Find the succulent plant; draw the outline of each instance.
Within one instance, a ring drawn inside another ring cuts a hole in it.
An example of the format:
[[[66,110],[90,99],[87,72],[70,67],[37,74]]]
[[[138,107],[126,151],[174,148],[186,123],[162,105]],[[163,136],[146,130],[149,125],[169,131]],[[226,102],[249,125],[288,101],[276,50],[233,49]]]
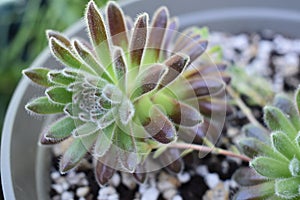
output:
[[[236,195],[236,199],[267,199],[271,200],[278,199],[300,199],[300,125],[300,86],[295,95],[295,101],[293,101],[287,96],[280,94],[276,95],[272,106],[266,106],[264,109],[264,120],[271,132],[263,130],[251,125],[247,125],[244,129],[247,137],[240,142],[240,146],[244,153],[253,159],[250,163],[250,168],[243,168],[237,171],[235,175],[235,178],[239,184],[246,187],[242,188],[240,192]]]
[[[64,65],[64,69],[54,70],[43,68],[26,69],[23,73],[33,82],[46,88],[44,96],[34,99],[26,105],[26,109],[35,114],[58,114],[59,118],[41,134],[40,144],[56,144],[68,139],[70,144],[60,161],[60,171],[64,173],[76,167],[88,152],[94,157],[96,179],[100,185],[104,185],[111,177],[116,170],[122,170],[133,174],[136,179],[141,182],[145,179],[146,172],[152,169],[147,163],[150,153],[155,153],[161,167],[166,167],[171,171],[176,173],[182,171],[182,163],[179,150],[172,148],[166,148],[168,144],[180,140],[193,141],[195,137],[204,137],[214,122],[210,119],[214,112],[218,112],[217,116],[222,116],[222,112],[227,108],[223,99],[225,82],[229,82],[230,78],[224,71],[226,66],[222,64],[215,65],[210,59],[214,54],[201,56],[207,48],[208,42],[201,35],[201,29],[196,27],[187,28],[182,34],[178,34],[178,21],[174,18],[169,19],[169,13],[166,7],[160,8],[155,12],[150,25],[146,13],[140,14],[134,22],[126,16],[117,4],[112,2],[108,3],[106,11],[106,22],[92,0],[87,6],[86,15],[87,29],[91,44],[79,38],[70,40],[58,32],[52,31],[47,31],[50,49],[54,57]]]

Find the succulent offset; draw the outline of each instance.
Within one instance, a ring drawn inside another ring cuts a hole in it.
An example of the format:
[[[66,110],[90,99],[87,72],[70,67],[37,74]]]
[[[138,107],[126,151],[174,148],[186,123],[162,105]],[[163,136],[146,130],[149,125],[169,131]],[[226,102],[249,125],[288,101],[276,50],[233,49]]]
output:
[[[300,199],[300,87],[296,92],[294,101],[290,98],[282,94],[278,94],[275,98],[272,106],[266,106],[264,109],[264,116],[266,124],[271,131],[271,134],[251,125],[246,126],[245,130],[247,137],[240,142],[240,146],[244,153],[253,159],[250,163],[251,168],[243,168],[236,172],[235,178],[240,185],[245,186],[236,196],[236,199],[266,199],[270,200],[279,199]]]
[[[179,22],[174,18],[170,19],[167,7],[161,7],[155,12],[150,24],[148,22],[148,14],[144,13],[139,15],[134,23],[129,17],[125,16],[117,4],[112,2],[107,5],[106,14],[106,23],[92,0],[87,7],[86,16],[87,28],[91,44],[81,39],[69,39],[54,31],[47,31],[51,51],[54,57],[64,65],[64,69],[54,70],[43,68],[26,69],[23,73],[30,79],[37,84],[47,88],[44,96],[34,99],[26,105],[26,109],[36,114],[58,114],[59,118],[42,133],[40,140],[41,144],[57,144],[67,139],[71,142],[60,162],[60,171],[64,173],[76,167],[87,153],[93,155],[95,167],[95,174],[98,182],[101,186],[108,181],[116,170],[122,170],[133,174],[138,181],[143,182],[147,171],[147,159],[149,155],[159,149],[157,156],[161,166],[165,167],[174,172],[179,172],[183,169],[180,153],[177,149],[165,148],[168,144],[179,140],[183,140],[191,142],[198,138],[204,137],[210,128],[216,126],[211,118],[213,112],[217,112],[220,117],[226,108],[224,100],[224,86],[230,79],[224,71],[225,65],[212,63],[209,56],[201,56],[207,48],[207,40],[201,36],[202,29],[192,27],[185,30],[180,36],[177,31]],[[211,136],[213,141],[218,136]]]

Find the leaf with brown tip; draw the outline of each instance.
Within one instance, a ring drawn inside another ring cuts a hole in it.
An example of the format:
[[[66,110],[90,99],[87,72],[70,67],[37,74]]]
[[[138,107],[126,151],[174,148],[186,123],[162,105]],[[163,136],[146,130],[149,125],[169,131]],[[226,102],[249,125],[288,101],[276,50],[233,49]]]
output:
[[[190,61],[192,62],[199,57],[204,53],[208,45],[208,41],[200,38],[200,39],[196,40],[198,41],[193,42],[180,51],[180,52],[189,56],[190,57]]]
[[[95,168],[95,176],[97,183],[101,186],[105,186],[115,173],[115,169],[114,169],[109,166],[104,164],[101,159],[97,159],[95,160],[94,161],[95,165],[94,170]]]
[[[154,14],[151,25],[149,26],[151,27],[148,40],[147,47],[144,58],[143,63],[144,64],[149,64],[154,63],[158,61],[159,56],[163,42],[167,25],[168,24],[169,12],[167,8],[165,7],[160,7]]]
[[[127,30],[125,23],[124,15],[122,11],[117,4],[113,2],[109,2],[107,8],[107,16],[109,28],[110,33],[112,37],[112,41],[114,45],[122,47],[125,50],[127,50],[128,45]]]
[[[174,174],[178,174],[178,173],[182,172],[184,164],[182,158],[180,157],[180,153],[178,149],[172,148],[168,148],[160,155],[158,159],[163,166],[164,167],[170,172]]]
[[[141,96],[146,94],[154,90],[158,87],[165,76],[168,72],[168,67],[162,64],[155,64],[150,66],[149,66],[143,71],[138,75],[135,87],[133,93],[132,93],[130,98],[136,100],[136,98],[140,98]]]
[[[177,18],[172,18],[174,19],[171,19],[166,29],[165,37],[161,53],[161,60],[165,60],[171,53],[173,53],[175,52],[171,52],[171,44],[174,37],[179,26],[179,22],[178,22]]]
[[[102,15],[99,12],[97,7],[93,1],[90,1],[88,4],[86,13],[86,17],[88,25],[88,30],[91,40],[96,52],[99,59],[102,65],[109,73],[112,77],[114,77],[113,70],[111,66],[111,57],[110,48],[107,35],[105,23],[104,23]]]
[[[147,40],[148,19],[148,15],[146,12],[138,17],[135,23],[131,39],[130,44],[130,56],[132,65],[128,67],[132,68],[137,67],[140,65],[144,50]]]
[[[189,57],[181,54],[177,54],[175,55],[174,55],[167,60],[166,60],[164,64],[169,68],[168,72],[162,80],[161,83],[160,87],[164,87],[168,85],[170,83],[175,80],[178,75],[182,73],[189,62]]]
[[[48,38],[49,39],[53,37],[54,38],[55,38],[62,43],[69,49],[72,49],[72,46],[70,41],[65,36],[58,32],[53,30],[46,30],[46,34]]]
[[[26,76],[32,81],[37,84],[41,86],[48,87],[50,87],[54,85],[48,80],[48,76],[47,75],[50,71],[49,69],[45,68],[34,68],[32,69],[27,69],[22,71],[22,73]]]
[[[159,142],[165,144],[169,143],[173,141],[177,138],[175,128],[172,123],[164,113],[162,113],[158,107],[154,105],[151,109],[150,112],[150,118],[146,119],[146,120],[143,124],[143,125],[145,129],[149,134],[152,137]]]
[[[61,173],[65,173],[77,166],[78,164],[86,154],[88,152],[89,152],[92,147],[93,146],[96,135],[97,134],[95,134],[82,138],[74,139],[74,140],[62,157],[62,158],[60,161],[60,171]]]

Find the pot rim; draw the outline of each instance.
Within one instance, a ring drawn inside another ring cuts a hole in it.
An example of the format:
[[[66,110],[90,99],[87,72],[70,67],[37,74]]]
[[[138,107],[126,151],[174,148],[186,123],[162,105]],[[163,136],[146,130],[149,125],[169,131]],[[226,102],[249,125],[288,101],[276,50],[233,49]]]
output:
[[[196,14],[201,16],[201,23],[208,23],[221,20],[230,20],[238,17],[244,19],[244,18],[261,19],[267,18],[267,19],[292,21],[296,21],[300,22],[300,13],[289,9],[261,8],[257,6],[252,8],[242,7],[218,9],[210,9],[205,11],[188,13],[190,14],[177,15],[180,20],[180,23],[186,26],[193,24],[199,24],[199,21],[194,20],[191,16]],[[2,134],[1,149],[1,175],[2,186],[4,194],[5,199],[15,199],[15,194],[12,177],[11,164],[11,142],[13,127],[15,122],[14,120],[17,114],[20,102],[27,88],[30,83],[30,81],[22,77],[12,97],[7,110],[5,118],[4,123]],[[34,61],[30,67],[34,68],[35,67],[40,66],[39,63],[42,63],[49,54],[50,52],[47,46],[42,52]],[[83,21],[78,21],[64,32],[67,36],[73,35],[71,34],[78,31],[83,28]],[[124,1],[120,1],[120,5],[123,7],[135,2],[142,0],[126,0]]]

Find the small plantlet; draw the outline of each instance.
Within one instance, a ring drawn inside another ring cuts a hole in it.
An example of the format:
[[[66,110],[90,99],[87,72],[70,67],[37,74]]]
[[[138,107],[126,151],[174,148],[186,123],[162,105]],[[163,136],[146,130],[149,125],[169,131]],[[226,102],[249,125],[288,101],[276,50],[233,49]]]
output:
[[[216,66],[209,61],[209,56],[200,58],[206,49],[208,43],[201,35],[201,29],[193,27],[186,30],[179,37],[177,32],[178,22],[175,18],[170,19],[167,7],[160,7],[154,14],[150,24],[147,13],[140,14],[134,22],[129,18],[125,16],[117,4],[112,2],[108,3],[106,11],[106,22],[93,1],[88,3],[85,17],[87,24],[87,30],[91,44],[81,39],[69,39],[54,31],[46,31],[51,51],[54,57],[64,65],[64,69],[54,70],[43,68],[26,69],[23,73],[35,83],[46,88],[45,96],[34,99],[26,105],[26,109],[30,112],[43,115],[52,114],[59,114],[59,118],[41,134],[40,144],[57,144],[67,139],[70,140],[70,145],[60,160],[60,173],[65,173],[77,166],[87,153],[91,154],[94,160],[96,181],[101,185],[106,184],[116,170],[132,173],[139,182],[144,182],[146,173],[154,169],[147,163],[150,153],[160,161],[160,167],[166,167],[174,173],[180,172],[183,168],[179,150],[175,148],[168,148],[168,145],[178,141],[193,141],[195,137],[204,137],[208,127],[212,126],[210,120],[213,112],[218,112],[219,117],[226,108],[226,104],[223,99],[225,82],[229,82],[230,78],[224,71],[226,66],[220,64]]]
[[[265,122],[271,131],[271,134],[265,131],[251,125],[246,126],[245,130],[247,137],[240,142],[240,146],[244,153],[253,159],[250,163],[251,168],[244,168],[237,171],[235,175],[235,178],[239,184],[246,187],[241,189],[241,191],[236,195],[236,199],[267,199],[271,200],[278,199],[300,199],[300,86],[295,95],[295,100],[293,101],[287,96],[280,94],[275,97],[273,106],[266,106],[264,109],[264,116]]]

